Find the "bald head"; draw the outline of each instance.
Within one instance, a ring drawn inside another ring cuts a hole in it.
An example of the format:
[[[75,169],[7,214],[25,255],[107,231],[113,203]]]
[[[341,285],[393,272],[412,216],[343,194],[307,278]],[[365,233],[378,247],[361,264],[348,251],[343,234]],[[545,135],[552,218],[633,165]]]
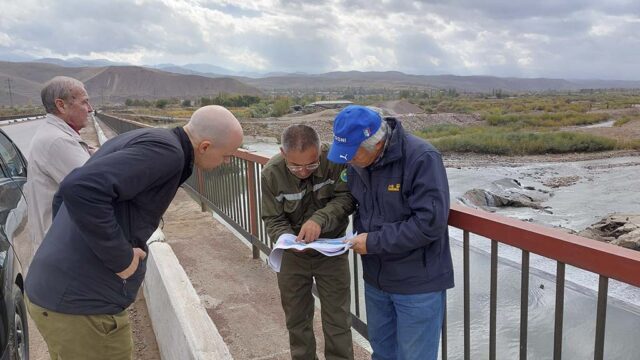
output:
[[[217,143],[223,143],[232,139],[234,135],[242,136],[242,129],[236,117],[228,110],[222,106],[214,105],[201,107],[194,112],[186,126],[190,137],[193,137],[192,142],[194,141],[198,143],[204,140],[208,140]]]
[[[194,148],[195,165],[205,169],[210,169],[218,166],[223,162],[227,161],[229,156],[242,144],[243,132],[239,122],[231,112],[222,106],[213,105],[200,108],[193,113],[189,121],[184,128],[189,137]]]

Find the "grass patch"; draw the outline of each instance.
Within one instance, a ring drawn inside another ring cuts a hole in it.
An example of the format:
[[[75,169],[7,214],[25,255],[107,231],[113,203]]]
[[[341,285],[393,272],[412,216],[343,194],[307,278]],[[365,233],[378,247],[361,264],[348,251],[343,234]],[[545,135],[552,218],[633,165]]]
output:
[[[421,131],[416,132],[416,135],[420,136],[427,139],[434,139],[449,136],[459,135],[464,132],[467,133],[473,128],[471,127],[462,127],[457,125],[451,124],[438,124],[426,128]]]
[[[499,98],[485,94],[465,94],[453,97],[442,94],[425,93],[421,96],[407,97],[410,101],[420,106],[428,113],[437,112],[447,112],[493,114],[491,113],[504,114],[542,112],[550,113],[567,112],[586,113],[595,110],[621,109],[628,108],[640,103],[640,92],[636,90],[585,90],[577,92],[551,92],[540,94],[530,94],[516,93],[510,94],[502,93],[493,95],[500,95]]]
[[[417,135],[427,139],[439,150],[445,152],[469,152],[485,154],[508,155],[532,155],[536,154],[590,152],[613,150],[620,147],[631,148],[640,144],[618,144],[615,140],[589,134],[569,132],[553,132],[545,131],[541,132],[521,131],[484,126],[468,127],[462,127],[454,125],[433,126],[417,133]]]
[[[574,126],[589,125],[606,121],[610,116],[605,113],[590,113],[564,112],[558,113],[534,113],[512,114],[489,114],[483,116],[484,120],[491,126],[520,125],[530,127],[553,127]]]
[[[615,121],[614,126],[616,127],[620,127],[629,122],[638,120],[640,117],[636,116],[632,116],[626,115]]]
[[[623,140],[619,142],[617,147],[620,149],[635,150],[640,150],[640,139],[636,139],[632,140]]]

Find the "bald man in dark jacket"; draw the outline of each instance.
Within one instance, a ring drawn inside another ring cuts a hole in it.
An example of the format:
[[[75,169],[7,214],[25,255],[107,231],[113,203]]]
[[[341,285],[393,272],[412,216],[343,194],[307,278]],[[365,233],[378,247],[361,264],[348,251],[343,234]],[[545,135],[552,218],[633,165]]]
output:
[[[190,176],[194,165],[202,169],[212,169],[227,161],[242,141],[242,130],[237,120],[228,110],[218,106],[208,106],[195,111],[190,121],[184,128],[166,129],[141,129],[128,132],[109,141],[83,166],[73,171],[64,179],[54,200],[54,221],[35,255],[26,280],[26,292],[29,311],[46,342],[52,359],[130,359],[132,352],[131,331],[125,309],[134,301],[146,271],[146,241],[155,230],[180,185]]]

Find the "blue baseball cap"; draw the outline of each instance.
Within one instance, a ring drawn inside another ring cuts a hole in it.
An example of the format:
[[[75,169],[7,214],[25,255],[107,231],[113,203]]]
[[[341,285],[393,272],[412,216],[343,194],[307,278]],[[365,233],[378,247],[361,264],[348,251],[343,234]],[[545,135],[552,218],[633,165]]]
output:
[[[382,120],[381,116],[376,112],[366,107],[357,105],[352,105],[345,108],[336,116],[333,126],[334,141],[328,154],[328,159],[335,163],[345,163],[351,161],[363,141],[369,138],[379,130]]]

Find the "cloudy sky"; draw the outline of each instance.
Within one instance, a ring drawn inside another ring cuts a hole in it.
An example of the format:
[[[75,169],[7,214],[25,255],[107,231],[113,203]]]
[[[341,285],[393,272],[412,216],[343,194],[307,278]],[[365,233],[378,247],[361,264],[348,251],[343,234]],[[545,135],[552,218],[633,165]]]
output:
[[[431,1],[369,0],[318,1],[278,0],[163,0],[0,0],[0,59],[11,60],[39,57],[106,59],[136,64],[186,63],[206,63],[238,71],[269,72],[275,71],[315,73],[346,70],[376,71],[397,70],[413,74],[440,74],[640,80],[640,0],[435,0]]]

